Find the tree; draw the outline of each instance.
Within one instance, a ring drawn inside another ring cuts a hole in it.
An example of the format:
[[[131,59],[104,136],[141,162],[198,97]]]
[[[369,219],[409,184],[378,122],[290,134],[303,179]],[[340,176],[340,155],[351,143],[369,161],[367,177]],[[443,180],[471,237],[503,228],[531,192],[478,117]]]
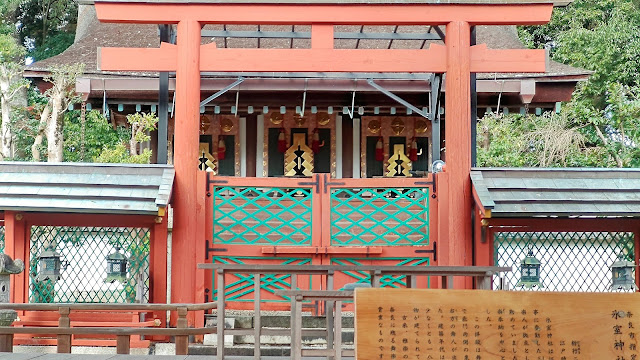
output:
[[[47,56],[52,56],[64,50],[73,43],[73,36],[76,26],[78,5],[76,0],[22,0],[16,10],[16,17],[21,25],[20,30],[20,39],[23,43],[28,44],[30,55],[34,56],[34,60],[41,60]],[[71,36],[59,37],[60,34],[66,34]]]
[[[65,65],[51,69],[51,74],[43,79],[51,83],[52,87],[43,93],[47,98],[47,103],[40,114],[40,119],[37,134],[31,148],[34,161],[40,161],[40,147],[45,136],[47,140],[47,153],[49,162],[61,162],[63,159],[63,152],[62,125],[61,116],[70,105],[79,101],[79,97],[75,92],[75,86],[77,77],[82,74],[84,64],[74,64],[70,65]]]
[[[129,144],[130,155],[133,156],[140,155],[138,149],[138,145],[142,143],[150,140],[150,136],[146,133],[149,131],[155,130],[158,119],[155,113],[136,113],[127,115],[128,122],[131,126],[132,135]]]
[[[25,52],[24,48],[16,43],[15,39],[9,35],[0,34],[0,108],[2,123],[0,129],[0,160],[13,157],[12,148],[13,135],[11,127],[11,115],[12,101],[20,92],[24,88],[28,86],[28,82],[22,78],[23,69],[22,65]]]
[[[572,146],[562,161],[549,161],[542,159],[531,161],[529,149],[519,155],[513,150],[524,148],[511,146],[517,141],[526,142],[532,136],[521,131],[522,126],[531,126],[528,119],[510,118],[508,122],[500,123],[486,118],[481,122],[486,130],[495,135],[488,151],[480,141],[479,164],[490,164],[492,160],[484,156],[491,153],[504,161],[505,166],[520,163],[530,166],[584,166],[617,167],[640,166],[640,135],[637,130],[640,117],[640,0],[576,0],[567,7],[554,9],[551,21],[548,25],[520,27],[519,33],[524,43],[533,48],[548,47],[554,60],[593,71],[589,79],[579,84],[570,102],[564,106],[561,115],[566,121],[562,127],[550,132],[560,131],[564,134],[571,130],[571,139],[578,140],[574,145],[582,144],[578,149]],[[493,149],[502,149],[503,154],[496,153]],[[551,138],[561,142],[559,135]],[[535,148],[543,153],[544,149]]]
[[[155,113],[136,113],[127,115],[127,119],[131,127],[131,136],[129,140],[129,150],[124,143],[120,143],[114,146],[105,146],[100,154],[95,160],[96,162],[109,163],[149,163],[152,154],[151,150],[147,149],[139,151],[139,145],[143,142],[150,140],[150,137],[147,132],[155,129],[158,119]]]
[[[19,4],[19,0],[4,0],[0,2],[0,34],[9,35],[14,35],[16,30],[16,10]]]
[[[103,147],[114,147],[118,144],[131,138],[130,130],[124,127],[113,128],[103,114],[96,110],[93,110],[86,113],[85,126],[84,131],[81,122],[79,109],[66,112],[63,129],[64,147],[63,161],[74,162],[93,161],[102,151]]]
[[[578,128],[572,127],[566,114],[546,113],[540,116],[514,114],[506,115],[489,113],[478,122],[478,162],[481,166],[504,167],[544,167],[573,166],[586,163],[588,156],[588,150],[584,146],[585,138]]]

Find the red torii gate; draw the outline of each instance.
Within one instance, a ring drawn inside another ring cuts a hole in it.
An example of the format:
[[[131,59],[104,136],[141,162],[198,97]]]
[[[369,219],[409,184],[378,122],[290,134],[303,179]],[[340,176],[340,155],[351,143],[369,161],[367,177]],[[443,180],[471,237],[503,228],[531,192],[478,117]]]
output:
[[[462,0],[457,3],[369,3],[325,0],[321,3],[300,2],[283,4],[260,2],[248,3],[155,1],[139,1],[95,0],[98,20],[117,23],[177,24],[177,45],[164,43],[158,48],[135,49],[125,48],[103,48],[99,63],[102,70],[147,71],[176,71],[174,162],[176,173],[173,202],[174,212],[172,287],[172,302],[195,303],[204,286],[196,283],[197,240],[204,237],[203,210],[197,178],[200,87],[200,71],[261,72],[423,72],[446,73],[446,123],[447,195],[441,194],[438,214],[439,242],[449,244],[439,263],[445,265],[466,265],[471,263],[471,223],[472,197],[469,173],[471,163],[470,100],[470,74],[481,72],[545,72],[545,50],[490,50],[484,45],[470,46],[470,28],[475,25],[534,25],[549,22],[553,4],[542,0],[503,0],[498,4],[481,3],[471,0]],[[412,50],[404,49],[367,50],[363,49],[334,49],[333,25],[446,25],[446,45],[432,45],[427,49]],[[311,25],[311,49],[218,49],[214,44],[201,45],[201,27],[206,24]]]

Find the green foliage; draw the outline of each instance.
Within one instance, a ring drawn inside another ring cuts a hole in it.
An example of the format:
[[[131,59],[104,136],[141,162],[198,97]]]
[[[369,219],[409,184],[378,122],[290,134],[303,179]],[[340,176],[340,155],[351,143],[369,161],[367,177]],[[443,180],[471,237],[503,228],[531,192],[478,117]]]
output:
[[[8,34],[0,34],[0,64],[6,64],[10,63],[21,64],[23,61],[24,56],[26,52],[25,48],[18,44],[15,38]]]
[[[139,143],[150,140],[150,136],[145,132],[154,130],[158,119],[155,113],[136,113],[127,115],[127,120],[131,126],[132,132],[129,142],[129,150],[124,143],[120,143],[114,146],[105,146],[98,157],[94,158],[96,162],[111,163],[150,163],[152,153],[150,149],[145,149],[139,154],[135,151],[131,151],[131,148],[137,147]]]
[[[150,140],[150,136],[145,132],[155,130],[158,119],[155,113],[146,113],[136,113],[127,115],[127,119],[129,124],[131,124],[133,129],[132,138],[136,143],[141,143]]]
[[[13,144],[15,148],[15,152],[13,160],[20,161],[27,161],[32,159],[31,148],[35,138],[39,123],[39,115],[42,109],[47,103],[46,97],[35,87],[29,87],[27,90],[27,107],[15,109],[12,114],[12,128],[14,132],[14,139]],[[46,142],[42,148],[46,149]]]
[[[21,23],[20,34],[20,40],[24,43],[30,40],[34,41],[33,48],[29,50],[34,51],[39,48],[46,48],[47,40],[51,37],[63,33],[70,34],[74,34],[77,21],[77,13],[78,5],[76,0],[21,0],[16,11],[16,19]],[[41,55],[47,52],[40,52]]]
[[[498,167],[519,167],[532,166],[535,162],[535,156],[528,148],[526,139],[524,135],[533,130],[533,123],[526,118],[519,115],[501,115],[489,114],[478,121],[477,136],[478,141],[477,160],[479,166]]]
[[[630,86],[640,86],[640,7],[631,0],[577,0],[567,7],[555,9],[550,23],[546,25],[522,27],[519,32],[524,42],[531,47],[540,48],[550,44],[553,59],[566,64],[591,70],[593,74],[581,90],[580,95],[591,99],[595,107],[604,107],[604,95],[611,83],[618,83]]]
[[[15,14],[20,0],[2,0],[0,3],[0,34],[7,35],[14,35],[16,31],[15,25],[16,21]]]
[[[95,162],[102,163],[129,163],[146,164],[150,163],[151,154],[151,150],[145,149],[142,154],[136,155],[130,155],[128,150],[125,144],[121,143],[114,146],[108,147],[104,147],[99,156],[94,159]]]
[[[64,146],[64,161],[75,162],[90,161],[99,156],[105,146],[112,147],[126,140],[130,137],[130,132],[125,128],[119,126],[116,130],[99,111],[93,110],[86,113],[84,136],[84,155],[82,152],[83,140],[81,119],[79,109],[65,113],[65,117],[63,130]]]
[[[602,151],[585,147],[585,138],[578,128],[573,127],[565,114],[546,113],[541,116],[536,116],[515,114],[507,115],[502,114],[498,115],[490,113],[478,122],[478,145],[477,159],[479,166],[500,167],[547,167],[594,166],[594,154],[601,155]]]
[[[619,167],[640,166],[640,136],[637,129],[640,122],[640,104],[637,97],[640,92],[640,0],[576,0],[565,8],[555,8],[549,25],[521,27],[518,32],[524,43],[533,48],[547,47],[551,49],[552,58],[559,62],[593,71],[588,81],[579,84],[570,103],[563,107],[562,114],[568,120],[567,125],[579,131],[583,140],[583,149],[567,158],[567,166],[582,166]]]
[[[29,54],[35,62],[41,60],[60,54],[73,44],[75,36],[75,34],[71,33],[64,32],[60,32],[46,38],[44,43],[40,46],[34,48]]]

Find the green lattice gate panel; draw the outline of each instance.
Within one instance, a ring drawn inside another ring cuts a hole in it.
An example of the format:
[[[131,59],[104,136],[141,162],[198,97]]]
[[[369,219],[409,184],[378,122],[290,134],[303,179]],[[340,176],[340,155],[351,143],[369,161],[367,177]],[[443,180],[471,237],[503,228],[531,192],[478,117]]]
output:
[[[504,279],[509,289],[522,289],[515,287],[520,277],[520,262],[531,250],[534,256],[542,263],[540,272],[543,288],[534,287],[535,290],[549,291],[596,292],[611,291],[611,273],[610,266],[616,261],[619,254],[625,254],[632,262],[634,255],[634,233],[616,232],[503,232],[495,234],[494,243],[494,262],[496,266],[511,266],[513,271],[506,274]],[[498,279],[494,279],[494,287],[499,287]]]
[[[355,266],[366,265],[389,266],[403,266],[405,267],[430,266],[430,259],[425,257],[405,257],[355,258],[337,257],[331,259],[331,265]],[[371,284],[371,277],[369,272],[365,272],[347,271],[347,272],[336,274],[334,281],[336,289],[341,289],[346,283],[356,283]],[[406,276],[402,275],[386,275],[381,278],[380,283],[380,287],[397,288],[407,288]],[[422,283],[420,288],[429,287],[429,279],[423,279],[417,279]]]
[[[228,274],[225,279],[225,295],[226,301],[232,302],[251,303],[254,298],[254,285],[255,283],[253,274]],[[260,257],[238,256],[218,256],[213,258],[213,263],[222,264],[250,264],[273,265],[311,265],[311,258],[279,257]],[[289,303],[290,299],[286,297],[281,297],[274,294],[275,290],[287,290],[291,289],[291,274],[266,274],[261,277],[261,300],[265,303]],[[297,276],[297,289],[301,289],[310,290],[314,281],[313,277],[307,276]],[[213,298],[217,300],[217,293],[214,289]],[[211,288],[216,289],[215,282]]]
[[[311,246],[311,240],[312,196],[310,188],[268,188],[223,186],[214,188],[213,195],[213,232],[214,244],[243,245],[268,245]]]
[[[119,303],[148,302],[149,282],[149,230],[145,228],[91,227],[78,227],[34,226],[31,230],[31,239],[29,273],[30,281],[30,302],[37,303],[63,302],[100,303]],[[40,270],[39,257],[47,249],[51,249],[60,254],[63,266],[60,279],[55,281],[49,279],[39,280],[38,275]],[[127,257],[127,279],[123,282],[116,281],[112,283],[105,282],[107,275],[106,257],[117,249]]]
[[[338,188],[331,191],[331,246],[370,246],[374,245],[393,246],[429,245],[429,190],[422,188],[366,188],[360,189]]]

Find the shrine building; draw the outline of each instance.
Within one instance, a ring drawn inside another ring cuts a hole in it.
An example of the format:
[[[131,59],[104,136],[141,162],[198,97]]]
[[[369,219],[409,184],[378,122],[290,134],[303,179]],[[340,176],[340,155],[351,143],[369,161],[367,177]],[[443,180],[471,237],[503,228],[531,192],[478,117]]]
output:
[[[196,269],[198,263],[249,264],[439,266],[488,265],[513,266],[513,273],[495,281],[495,287],[520,288],[520,264],[527,256],[540,262],[542,290],[609,291],[612,263],[621,255],[637,261],[640,204],[629,197],[640,189],[640,171],[615,169],[488,169],[475,167],[476,121],[487,112],[535,114],[557,110],[589,72],[551,61],[546,51],[525,49],[517,37],[515,25],[537,25],[549,22],[553,7],[567,4],[542,0],[361,1],[355,0],[291,1],[245,1],[97,0],[80,2],[76,42],[62,54],[26,67],[25,75],[43,88],[42,78],[56,65],[83,62],[86,68],[75,89],[83,98],[76,111],[100,110],[114,126],[125,126],[127,113],[156,112],[161,120],[149,143],[155,165],[1,163],[2,186],[13,189],[0,195],[6,253],[31,265],[25,274],[15,276],[13,302],[100,302],[199,303],[213,300],[216,289],[211,273]],[[231,308],[250,308],[254,290],[253,277],[239,277],[224,289]],[[289,303],[274,293],[287,278],[263,277],[260,298],[274,310]],[[125,256],[130,270],[118,281],[106,282],[105,256]],[[58,279],[42,278],[40,260],[55,253],[65,264]],[[335,286],[370,281],[366,273],[337,277]],[[404,278],[390,276],[382,286],[407,287]],[[457,287],[475,288],[473,280],[458,279]],[[303,286],[313,289],[322,285],[311,278]],[[190,324],[203,324],[202,316],[189,317]],[[441,287],[437,280],[420,286]]]

